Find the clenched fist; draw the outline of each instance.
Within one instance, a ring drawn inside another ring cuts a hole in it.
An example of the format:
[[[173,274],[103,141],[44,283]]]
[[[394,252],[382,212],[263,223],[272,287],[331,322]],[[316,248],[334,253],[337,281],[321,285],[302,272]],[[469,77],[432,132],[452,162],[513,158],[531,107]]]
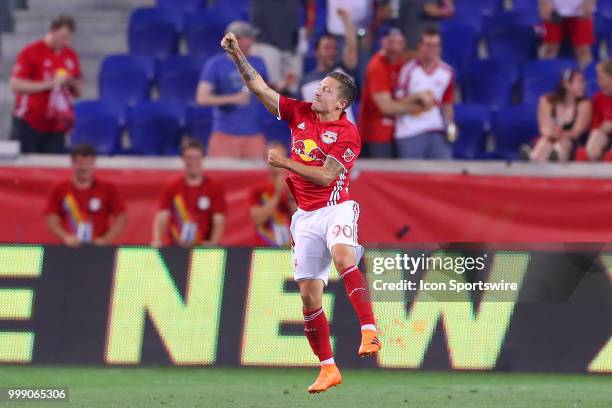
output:
[[[268,151],[268,164],[273,167],[285,168],[285,161],[288,160],[286,156],[276,149],[273,148]]]
[[[221,42],[221,46],[224,50],[230,54],[235,54],[239,49],[238,45],[238,41],[236,37],[233,33],[229,32],[230,33],[225,34]]]

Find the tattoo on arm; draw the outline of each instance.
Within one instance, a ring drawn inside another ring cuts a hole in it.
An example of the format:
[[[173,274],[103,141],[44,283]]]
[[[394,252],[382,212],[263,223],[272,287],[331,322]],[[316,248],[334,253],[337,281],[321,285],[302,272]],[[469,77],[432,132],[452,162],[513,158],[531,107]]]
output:
[[[332,179],[334,180],[344,172],[345,172],[345,168],[335,159],[330,156],[328,156],[325,161],[323,167],[327,170],[331,176],[332,174]]]
[[[241,53],[237,58],[236,64],[241,75],[245,81],[251,81],[256,79],[259,74],[248,61],[246,57]]]

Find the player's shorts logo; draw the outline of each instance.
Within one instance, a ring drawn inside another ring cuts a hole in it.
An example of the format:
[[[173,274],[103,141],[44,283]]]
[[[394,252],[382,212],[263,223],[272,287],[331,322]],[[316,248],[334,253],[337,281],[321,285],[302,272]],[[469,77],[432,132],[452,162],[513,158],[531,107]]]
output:
[[[329,131],[325,131],[321,136],[322,141],[327,144],[330,144],[336,142],[337,138],[337,133],[333,132],[328,130]]]
[[[302,140],[294,141],[292,147],[292,151],[300,157],[304,162],[308,162],[315,161],[324,162],[326,158],[326,154],[320,149],[315,141],[311,139],[306,139]]]

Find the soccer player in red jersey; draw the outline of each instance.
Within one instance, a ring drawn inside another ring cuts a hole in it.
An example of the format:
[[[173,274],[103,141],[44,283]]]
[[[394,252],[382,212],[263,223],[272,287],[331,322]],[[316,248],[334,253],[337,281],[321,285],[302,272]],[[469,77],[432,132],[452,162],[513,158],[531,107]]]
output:
[[[357,242],[357,223],[359,215],[359,205],[349,197],[350,171],[359,156],[361,145],[358,129],[347,120],[345,111],[354,100],[357,92],[355,84],[345,73],[332,72],[322,80],[311,103],[303,102],[281,96],[267,85],[240,50],[235,35],[227,32],[220,44],[234,62],[246,86],[264,105],[268,111],[288,123],[292,136],[291,158],[287,158],[274,149],[268,151],[268,164],[290,171],[287,181],[299,208],[292,218],[291,229],[294,275],[299,286],[302,300],[306,335],[312,349],[322,363],[319,376],[307,390],[311,393],[320,393],[342,382],[341,374],[334,361],[329,336],[329,325],[322,307],[322,296],[332,260],[345,285],[347,294],[360,321],[362,338],[358,353],[362,357],[376,354],[381,348],[376,329],[367,282],[357,266],[364,250]]]

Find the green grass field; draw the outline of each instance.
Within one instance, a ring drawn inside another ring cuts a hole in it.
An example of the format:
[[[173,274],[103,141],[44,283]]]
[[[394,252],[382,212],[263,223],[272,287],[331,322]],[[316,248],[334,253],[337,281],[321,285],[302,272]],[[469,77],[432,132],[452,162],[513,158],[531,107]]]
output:
[[[555,407],[612,407],[612,376],[541,375],[481,373],[418,372],[371,370],[343,370],[344,384],[321,395],[309,395],[304,391],[318,372],[314,369],[188,368],[90,368],[14,367],[0,366],[0,387],[13,386],[69,386],[70,403],[0,403],[0,406],[33,407],[212,407],[352,407],[462,407]]]

